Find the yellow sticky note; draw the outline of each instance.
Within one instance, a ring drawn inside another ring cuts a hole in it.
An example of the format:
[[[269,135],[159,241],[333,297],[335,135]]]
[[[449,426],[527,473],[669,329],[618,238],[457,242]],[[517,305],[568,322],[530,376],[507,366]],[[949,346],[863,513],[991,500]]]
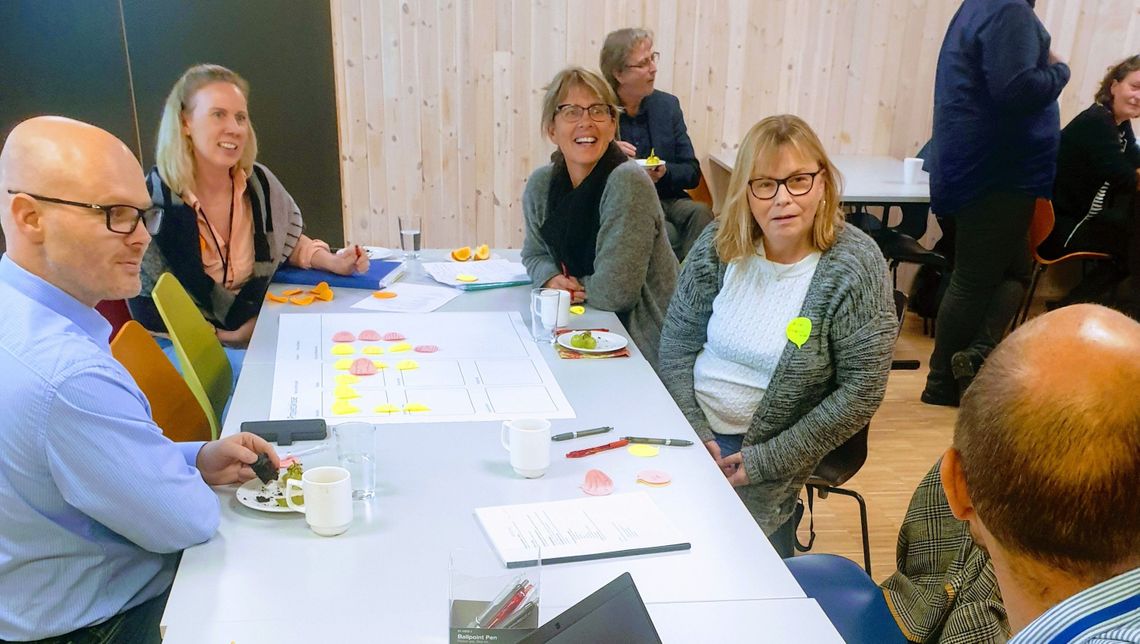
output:
[[[353,346],[350,344],[342,343],[338,343],[333,346],[331,351],[333,355],[353,355],[355,351]]]
[[[338,360],[334,364],[334,368],[337,370],[345,371],[349,370],[353,362],[353,360],[349,358],[343,358]]]
[[[339,385],[335,387],[333,394],[336,399],[341,400],[345,400],[360,397],[360,394],[350,386],[346,385]]]
[[[457,274],[455,280],[463,282],[474,282],[478,280],[476,276],[468,274]]]
[[[358,376],[350,374],[339,374],[335,376],[335,381],[337,385],[349,385],[353,384],[358,383],[360,379]]]
[[[367,355],[378,355],[383,353],[384,351],[382,347],[375,345],[368,345],[363,348],[362,352]]]
[[[339,415],[355,414],[360,412],[360,409],[346,400],[336,400],[333,404],[331,409],[334,414]]]
[[[388,366],[385,362],[377,360],[372,361],[376,369],[384,369],[388,368]]]
[[[786,328],[786,334],[789,340],[793,342],[800,349],[808,339],[810,335],[812,327],[812,323],[810,319],[805,317],[796,317],[789,322]]]
[[[409,412],[421,412],[430,411],[429,407],[425,405],[418,403],[409,403],[404,406],[404,411]]]
[[[397,363],[396,368],[400,370],[413,370],[418,368],[418,363],[413,360],[403,360]]]
[[[381,404],[374,408],[374,411],[378,413],[397,413],[401,410],[397,405],[389,404]]]
[[[410,351],[413,347],[408,343],[404,342],[400,342],[392,345],[389,347],[388,351],[393,353],[398,352],[403,352]]]
[[[659,448],[655,445],[643,444],[630,444],[627,449],[630,454],[640,457],[652,457],[657,456],[659,452]]]
[[[584,306],[578,305],[574,305],[569,308],[569,312],[575,315],[579,315],[584,314],[585,310]]]

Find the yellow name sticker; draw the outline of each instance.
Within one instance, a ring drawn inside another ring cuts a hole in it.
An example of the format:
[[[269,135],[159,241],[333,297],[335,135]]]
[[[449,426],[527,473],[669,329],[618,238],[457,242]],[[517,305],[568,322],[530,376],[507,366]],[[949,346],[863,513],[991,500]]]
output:
[[[812,323],[810,319],[805,317],[796,317],[789,322],[786,328],[786,334],[789,340],[795,344],[800,349],[808,339],[811,333]]]

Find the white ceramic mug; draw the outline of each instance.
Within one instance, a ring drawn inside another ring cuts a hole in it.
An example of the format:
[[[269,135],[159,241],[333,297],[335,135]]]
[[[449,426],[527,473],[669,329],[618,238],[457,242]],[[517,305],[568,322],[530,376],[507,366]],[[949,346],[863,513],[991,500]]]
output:
[[[903,161],[903,184],[916,184],[923,164],[923,160],[919,158],[905,158]]]
[[[321,466],[304,471],[301,480],[287,479],[285,494],[288,507],[305,514],[307,523],[314,532],[322,536],[335,536],[347,531],[353,519],[353,504],[351,479],[349,471],[344,468],[336,466]],[[294,494],[304,494],[304,504],[296,504],[293,500]]]
[[[548,288],[534,288],[531,293],[531,311],[532,333],[535,340],[541,342],[550,342],[554,336],[554,332],[558,322],[559,290]]]
[[[517,474],[526,478],[537,478],[543,476],[550,464],[551,434],[549,421],[544,419],[518,419],[503,422],[501,433],[502,446],[510,452],[510,464]]]

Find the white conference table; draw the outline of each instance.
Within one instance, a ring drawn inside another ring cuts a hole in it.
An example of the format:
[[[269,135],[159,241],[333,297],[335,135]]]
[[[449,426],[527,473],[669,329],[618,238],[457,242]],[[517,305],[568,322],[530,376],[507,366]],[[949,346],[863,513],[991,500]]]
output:
[[[232,486],[216,488],[223,514],[216,537],[184,552],[162,623],[169,633],[225,632],[247,622],[270,621],[353,634],[359,641],[446,642],[448,637],[449,557],[453,549],[482,549],[494,556],[472,513],[476,507],[578,498],[586,469],[604,469],[616,483],[615,492],[645,490],[693,546],[689,551],[544,566],[539,617],[543,622],[628,570],[647,604],[676,604],[807,599],[699,441],[653,371],[636,350],[631,358],[608,360],[560,360],[550,345],[541,350],[578,417],[552,421],[555,432],[607,425],[616,427],[612,434],[554,443],[550,470],[540,479],[524,480],[513,473],[499,439],[499,422],[422,423],[378,426],[377,497],[356,503],[354,524],[343,535],[325,539],[310,532],[301,514],[266,514],[239,505]],[[268,304],[261,313],[223,429],[225,436],[238,431],[242,421],[267,419],[272,388],[278,314],[352,312],[351,305],[371,292],[337,287],[335,300],[302,308]],[[643,460],[618,449],[581,459],[563,459],[562,452],[603,443],[625,434],[694,439],[695,446],[663,449],[658,457]],[[517,287],[462,294],[440,311],[519,311],[528,321],[529,287]],[[839,637],[821,612],[774,611],[771,616],[790,632],[824,632]],[[605,327],[628,336],[614,314],[589,309],[570,323],[575,327]],[[632,483],[637,471],[651,467],[672,473],[673,484],[653,490]],[[307,467],[336,463],[332,448],[304,458]],[[274,637],[231,637],[243,644],[280,641]],[[690,641],[670,627],[661,629],[666,641]],[[426,283],[422,268],[414,266],[405,279]],[[705,622],[711,634],[735,620]],[[300,443],[278,451],[300,450],[312,443]],[[732,603],[715,609],[732,612]]]
[[[903,183],[903,160],[887,156],[859,155],[835,155],[831,160],[843,176],[844,182],[841,201],[848,204],[873,204],[930,203],[929,173],[919,170],[916,184]],[[730,154],[726,151],[718,151],[709,155],[713,172],[710,178],[711,188],[718,205],[722,204],[727,191],[728,180],[735,164],[735,153]]]

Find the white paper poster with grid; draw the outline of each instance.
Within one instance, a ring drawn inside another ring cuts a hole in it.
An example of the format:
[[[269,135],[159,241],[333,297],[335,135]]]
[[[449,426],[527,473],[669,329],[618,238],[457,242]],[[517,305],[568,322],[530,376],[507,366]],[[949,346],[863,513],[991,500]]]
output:
[[[518,418],[575,418],[575,414],[517,312],[455,313],[417,315],[377,313],[283,314],[280,319],[270,419],[323,418],[332,423],[348,420],[364,420],[377,423],[484,421]]]

